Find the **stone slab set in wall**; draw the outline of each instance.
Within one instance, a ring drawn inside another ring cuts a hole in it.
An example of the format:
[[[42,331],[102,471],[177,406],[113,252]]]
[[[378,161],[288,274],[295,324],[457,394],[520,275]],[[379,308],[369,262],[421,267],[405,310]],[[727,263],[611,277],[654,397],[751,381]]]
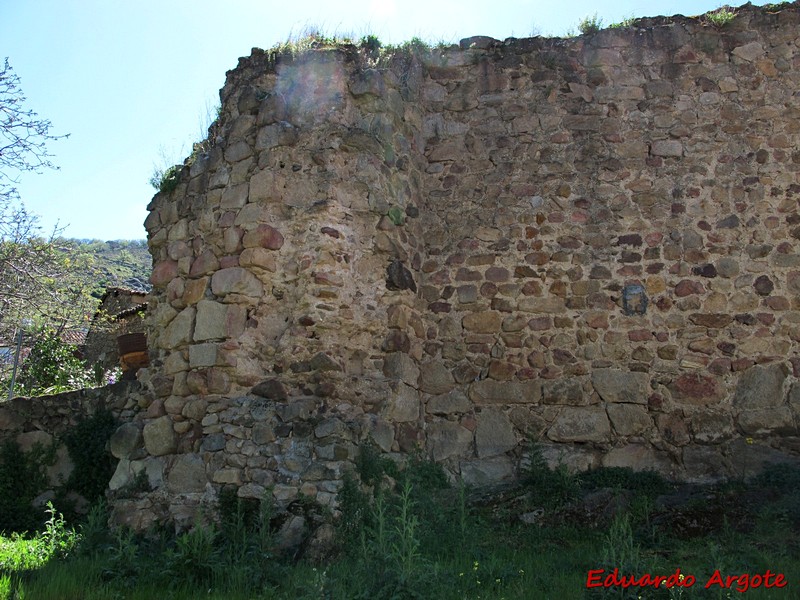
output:
[[[605,465],[657,469],[670,476],[696,481],[738,475],[744,450],[764,460],[792,459],[800,448],[797,426],[800,323],[800,11],[795,3],[773,12],[745,6],[724,29],[684,17],[637,20],[632,26],[566,40],[468,38],[456,47],[401,51],[379,58],[356,46],[322,47],[294,56],[256,50],[227,75],[220,114],[208,139],[183,166],[176,189],[155,195],[146,224],[154,266],[148,315],[151,368],[141,376],[152,396],[139,418],[143,438],[120,463],[119,483],[144,470],[154,491],[117,510],[121,520],[137,507],[137,526],[164,515],[183,522],[227,485],[246,498],[271,493],[283,507],[302,494],[330,506],[360,443],[370,440],[388,454],[422,449],[471,484],[513,479],[524,462],[527,439],[544,444],[548,459],[578,469]]]

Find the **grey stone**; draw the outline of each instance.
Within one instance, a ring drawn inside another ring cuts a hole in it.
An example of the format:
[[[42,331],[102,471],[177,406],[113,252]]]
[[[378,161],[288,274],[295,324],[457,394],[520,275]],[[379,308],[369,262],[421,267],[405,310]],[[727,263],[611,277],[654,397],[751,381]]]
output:
[[[536,381],[517,382],[511,381],[500,381],[485,379],[471,384],[469,394],[470,399],[477,404],[538,404],[541,398],[541,384]]]
[[[429,398],[426,405],[426,409],[428,413],[437,414],[443,414],[464,413],[470,410],[471,404],[464,392],[459,389],[455,389],[446,394],[437,395]]]
[[[201,443],[201,450],[209,452],[215,452],[224,449],[226,444],[225,436],[221,433],[215,433],[205,437]]]
[[[588,398],[584,398],[583,389],[579,381],[572,379],[561,379],[542,382],[542,404],[563,404],[576,406],[583,405],[588,403]]]
[[[666,476],[670,475],[673,470],[673,465],[667,455],[657,451],[649,445],[641,444],[627,444],[625,446],[614,448],[603,457],[602,464],[605,467],[618,467],[629,468],[635,471],[641,471],[654,470]]]
[[[733,406],[742,409],[759,409],[776,407],[784,404],[784,384],[789,372],[785,364],[772,364],[767,366],[756,365],[743,372],[739,379],[733,399]]]
[[[203,492],[208,481],[205,465],[203,458],[196,454],[183,454],[178,457],[173,464],[167,477],[167,485],[170,491],[174,493],[182,493]]]
[[[486,458],[503,454],[517,446],[517,441],[512,424],[507,416],[500,410],[485,409],[478,416],[475,437],[477,454],[479,458]]]
[[[451,457],[465,456],[471,453],[473,433],[457,423],[448,421],[439,421],[429,425],[426,430],[427,436],[427,447],[434,461],[442,461]]]
[[[740,430],[745,434],[749,435],[780,434],[795,433],[796,430],[791,409],[785,406],[774,408],[750,410],[741,412],[737,419]]]
[[[276,379],[269,379],[261,382],[252,388],[252,393],[256,395],[270,400],[283,401],[288,399],[288,395],[282,383]]]
[[[44,431],[37,430],[18,434],[16,437],[16,442],[20,450],[25,453],[31,452],[37,445],[44,449],[49,448],[53,441],[53,436]]]
[[[218,344],[214,343],[202,343],[189,346],[189,367],[194,368],[212,367],[216,365],[218,352]]]
[[[392,448],[395,434],[394,427],[389,423],[379,418],[375,418],[370,423],[369,428],[370,436],[375,443],[380,447],[383,452],[390,452]]]
[[[244,331],[246,316],[246,310],[244,306],[222,304],[214,301],[204,299],[197,302],[197,311],[193,338],[195,342],[216,339],[224,339],[228,337],[236,337]]]
[[[286,521],[280,528],[276,534],[275,546],[278,551],[285,551],[300,547],[306,537],[307,529],[305,518],[297,515],[289,515]]]
[[[679,157],[683,155],[683,147],[680,141],[676,140],[659,140],[652,143],[651,148],[651,152],[654,156],[669,157]]]
[[[413,388],[401,382],[393,386],[385,405],[382,415],[388,422],[403,422],[416,421],[420,415],[420,400],[418,392]]]
[[[166,327],[162,333],[160,342],[162,347],[172,349],[191,341],[192,334],[194,323],[195,311],[194,307],[187,307],[180,312]]]
[[[504,456],[500,456],[481,460],[461,462],[461,473],[464,483],[469,486],[476,487],[488,487],[504,483],[514,478],[514,470],[513,463],[510,457]]]
[[[334,360],[324,352],[319,352],[310,360],[309,365],[312,371],[342,371],[341,366]]]
[[[177,442],[173,428],[171,416],[165,415],[146,424],[143,429],[143,434],[145,449],[153,456],[160,456],[174,452],[177,446]]]
[[[132,452],[141,446],[143,440],[141,431],[139,427],[136,423],[129,422],[122,425],[111,435],[110,442],[110,449],[111,453],[115,458],[122,459],[128,458]]]
[[[264,423],[261,423],[254,425],[252,432],[252,439],[255,444],[264,445],[274,442],[276,438],[272,427]]]
[[[420,375],[420,370],[415,362],[408,354],[401,352],[393,352],[388,354],[384,360],[383,368],[383,372],[386,377],[394,379],[398,379],[411,386],[416,386]]]
[[[725,278],[731,278],[737,276],[739,273],[739,264],[735,259],[728,257],[723,257],[716,262],[716,267],[718,275]]]
[[[592,383],[599,396],[605,401],[611,403],[627,403],[646,404],[648,399],[650,390],[648,373],[634,372],[610,368],[608,369],[597,369],[592,372]]]
[[[641,406],[629,404],[610,404],[607,408],[607,412],[615,431],[619,435],[624,436],[639,435],[651,429],[653,424],[647,410]]]
[[[233,293],[256,298],[263,296],[263,286],[256,276],[250,272],[240,267],[229,267],[218,271],[214,273],[211,279],[212,292],[218,296],[224,296]]]
[[[611,436],[610,424],[605,410],[599,407],[564,407],[547,433],[548,438],[556,442],[606,442],[610,440]]]
[[[735,431],[733,425],[730,415],[716,412],[703,412],[692,415],[690,422],[694,440],[697,442],[705,444],[716,444],[733,436]]]
[[[130,462],[128,459],[121,459],[118,463],[116,468],[108,484],[109,489],[113,491],[123,488],[130,482],[132,473],[131,471]]]
[[[455,385],[455,381],[451,372],[440,361],[433,361],[420,365],[420,374],[418,380],[419,389],[424,392],[432,394],[443,394],[449,392]]]
[[[332,435],[341,435],[347,433],[347,426],[339,418],[332,418],[322,421],[314,430],[314,435],[318,438],[323,438]]]
[[[687,446],[683,448],[682,457],[686,481],[698,483],[712,483],[726,478],[729,472],[729,465],[723,457],[718,449],[712,447],[694,446]]]

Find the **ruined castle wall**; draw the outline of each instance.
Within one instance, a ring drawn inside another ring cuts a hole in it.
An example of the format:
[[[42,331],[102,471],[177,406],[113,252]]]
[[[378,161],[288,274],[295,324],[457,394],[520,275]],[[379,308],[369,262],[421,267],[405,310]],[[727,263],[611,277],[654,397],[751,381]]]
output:
[[[402,52],[378,62],[356,47],[320,48],[292,58],[255,50],[227,77],[219,122],[184,167],[176,189],[155,195],[146,225],[154,258],[153,293],[149,307],[151,367],[140,375],[152,396],[139,421],[153,492],[122,505],[119,512],[187,520],[224,485],[236,486],[241,496],[260,497],[269,489],[282,506],[303,494],[331,505],[359,442],[370,438],[385,452],[408,452],[418,447],[472,484],[493,483],[517,476],[528,437],[542,442],[548,457],[576,468],[622,464],[697,480],[735,474],[743,452],[770,460],[796,451],[800,265],[798,199],[800,195],[800,43],[796,5],[775,15],[744,7],[732,24],[719,31],[692,19],[642,20],[635,27],[567,40],[470,38],[457,48]]]

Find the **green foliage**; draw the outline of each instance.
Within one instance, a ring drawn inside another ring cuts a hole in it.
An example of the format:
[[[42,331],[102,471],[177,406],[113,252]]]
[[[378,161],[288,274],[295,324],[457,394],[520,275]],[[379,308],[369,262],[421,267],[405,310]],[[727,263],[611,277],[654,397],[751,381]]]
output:
[[[76,357],[76,347],[63,341],[57,332],[49,328],[44,328],[37,334],[35,342],[19,374],[18,381],[19,387],[15,389],[16,395],[36,396],[57,393],[91,386],[94,380],[93,373],[85,368],[81,360]]]
[[[102,497],[115,468],[115,462],[106,449],[107,442],[118,426],[117,421],[108,410],[98,410],[91,416],[78,422],[64,437],[63,441],[67,447],[75,467],[66,483],[66,487],[79,493],[91,502]]]
[[[155,168],[153,173],[149,181],[150,185],[163,194],[171,194],[176,188],[179,182],[182,165],[174,165],[164,169]]]
[[[623,18],[623,21],[613,23],[609,25],[609,28],[616,29],[627,28],[633,26],[636,20],[634,16]]]
[[[728,6],[724,6],[707,13],[704,16],[707,23],[717,28],[723,28],[734,20],[736,12]]]
[[[665,492],[669,489],[670,485],[661,475],[653,471],[635,471],[628,467],[605,467],[580,473],[577,477],[578,482],[585,489],[611,488],[643,493],[649,496],[654,496]]]
[[[536,442],[531,442],[529,453],[529,464],[523,475],[523,481],[532,494],[531,500],[537,505],[549,507],[562,505],[576,498],[578,494],[579,488],[576,478],[571,474],[565,465],[559,464],[554,470],[550,468],[542,453],[541,447]]]
[[[396,206],[392,206],[387,213],[389,218],[395,226],[400,226],[404,224],[405,220],[405,216],[404,212],[400,207]]]
[[[370,34],[361,38],[359,42],[359,46],[367,57],[368,58],[373,60],[377,59],[380,55],[382,43],[378,37]]]
[[[6,440],[0,448],[0,532],[14,532],[35,531],[42,526],[44,519],[43,510],[32,507],[31,503],[34,498],[45,489],[47,484],[46,467],[53,464],[55,460],[55,445],[46,448],[37,443],[30,452],[24,453],[14,440]]]
[[[595,13],[594,15],[585,17],[579,20],[578,27],[579,31],[584,35],[595,33],[599,31],[603,28],[603,20]]]
[[[772,13],[777,12],[789,7],[793,3],[788,1],[777,3],[769,3],[762,6],[762,8],[764,11]]]

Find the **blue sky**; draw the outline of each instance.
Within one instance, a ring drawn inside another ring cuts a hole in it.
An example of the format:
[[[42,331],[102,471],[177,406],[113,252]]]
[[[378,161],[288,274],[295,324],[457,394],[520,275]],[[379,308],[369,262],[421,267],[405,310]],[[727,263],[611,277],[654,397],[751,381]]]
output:
[[[204,135],[202,124],[214,111],[226,71],[235,67],[239,56],[249,55],[252,47],[268,48],[311,26],[340,35],[377,35],[385,43],[399,43],[415,36],[434,42],[454,42],[471,35],[488,35],[498,38],[564,34],[582,18],[596,13],[607,24],[632,16],[700,14],[718,7],[722,2],[617,0],[610,2],[574,0],[564,4],[550,0],[365,0],[361,1],[175,0],[124,2],[113,0],[0,0],[0,60],[8,56],[27,98],[26,106],[53,123],[52,134],[70,133],[70,138],[49,145],[60,171],[24,175],[18,188],[27,208],[40,216],[42,225],[49,230],[58,222],[67,237],[109,239],[144,239],[146,207],[155,190],[147,183],[155,167],[180,162]]]

